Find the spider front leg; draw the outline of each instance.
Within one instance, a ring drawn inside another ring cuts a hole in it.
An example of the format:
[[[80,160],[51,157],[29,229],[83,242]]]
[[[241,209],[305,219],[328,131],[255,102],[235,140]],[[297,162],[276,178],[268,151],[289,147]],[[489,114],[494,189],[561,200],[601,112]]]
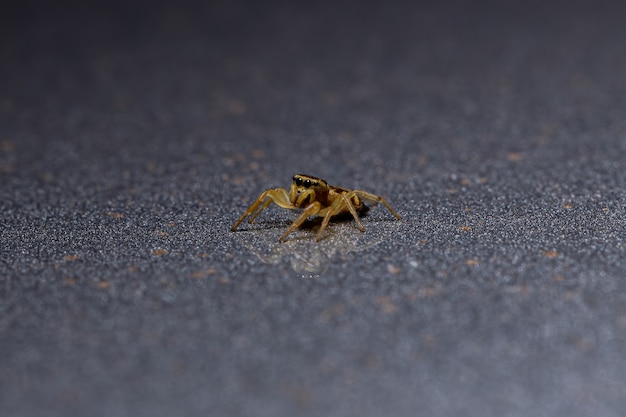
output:
[[[321,208],[321,204],[317,201],[315,201],[305,208],[301,214],[292,224],[282,236],[279,240],[280,242],[284,242],[289,234],[297,228],[310,216],[316,215],[320,212]]]
[[[272,189],[267,190],[260,194],[254,203],[250,205],[248,209],[244,213],[231,228],[231,231],[235,231],[242,222],[249,216],[251,216],[249,222],[251,222],[265,209],[270,205],[272,201],[279,206],[283,208],[292,209],[297,208],[291,202],[288,192],[283,188]]]
[[[361,190],[354,190],[349,193],[348,198],[351,198],[350,193],[373,205],[381,203],[388,209],[391,214],[399,220],[402,218],[391,206],[386,199],[380,196]]]
[[[345,194],[341,194],[339,198],[334,201],[331,206],[321,211],[318,215],[324,216],[324,219],[318,232],[316,239],[319,242],[325,229],[329,223],[330,219],[335,215],[341,212],[345,207],[350,212],[356,222],[358,227],[361,232],[366,231],[360,220],[356,210],[354,206]],[[322,212],[327,211],[324,213]]]

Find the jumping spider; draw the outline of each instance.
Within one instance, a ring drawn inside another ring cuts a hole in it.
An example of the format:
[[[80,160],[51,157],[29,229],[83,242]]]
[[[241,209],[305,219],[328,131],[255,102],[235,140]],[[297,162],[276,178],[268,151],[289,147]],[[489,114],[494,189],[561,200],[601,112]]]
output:
[[[365,229],[361,223],[358,214],[364,207],[364,202],[374,205],[381,203],[398,219],[402,218],[383,197],[361,190],[354,190],[330,185],[323,179],[309,175],[295,174],[288,193],[285,188],[269,189],[261,193],[254,203],[250,206],[231,228],[233,232],[249,216],[248,223],[253,223],[257,216],[273,202],[282,208],[291,209],[303,209],[303,211],[280,238],[280,242],[284,242],[289,234],[301,225],[309,216],[317,216],[324,218],[317,234],[317,241],[321,240],[322,235],[329,222],[331,217],[349,212],[353,217],[360,231],[364,233]]]

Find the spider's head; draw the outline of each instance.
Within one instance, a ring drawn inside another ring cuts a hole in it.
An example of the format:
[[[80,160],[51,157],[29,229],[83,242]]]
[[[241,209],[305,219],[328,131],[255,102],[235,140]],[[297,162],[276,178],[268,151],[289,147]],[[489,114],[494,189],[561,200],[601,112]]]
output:
[[[317,194],[326,192],[328,189],[328,185],[325,180],[320,178],[307,175],[300,174],[296,174],[293,178],[293,183],[298,193],[299,194],[304,193],[308,193],[310,189]]]
[[[316,177],[301,174],[297,174],[293,176],[293,181],[289,193],[290,201],[298,207],[304,208],[303,207],[315,201],[320,201],[323,205],[326,200],[329,190],[329,186],[323,179]]]

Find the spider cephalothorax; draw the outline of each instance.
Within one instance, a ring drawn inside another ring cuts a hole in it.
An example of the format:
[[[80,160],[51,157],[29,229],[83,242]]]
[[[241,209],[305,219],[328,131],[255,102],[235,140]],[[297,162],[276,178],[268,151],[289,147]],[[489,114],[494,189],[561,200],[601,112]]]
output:
[[[253,223],[254,219],[273,202],[282,208],[293,209],[304,209],[301,214],[280,238],[281,242],[285,240],[290,233],[298,227],[310,216],[319,216],[324,218],[317,235],[317,240],[319,241],[331,218],[339,214],[350,213],[356,221],[359,230],[366,231],[360,221],[358,214],[363,208],[365,202],[374,205],[381,203],[398,219],[402,218],[383,197],[361,190],[354,190],[330,185],[324,180],[317,177],[301,174],[295,174],[288,193],[285,188],[270,189],[262,192],[256,200],[236,222],[230,230],[234,231],[249,216],[249,223]]]

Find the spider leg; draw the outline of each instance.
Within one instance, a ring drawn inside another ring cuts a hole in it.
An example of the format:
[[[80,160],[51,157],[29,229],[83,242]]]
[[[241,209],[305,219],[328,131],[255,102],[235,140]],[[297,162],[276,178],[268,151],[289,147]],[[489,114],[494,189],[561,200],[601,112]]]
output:
[[[316,240],[319,242],[321,240],[323,233],[329,222],[332,217],[342,211],[343,208],[347,207],[350,212],[353,216],[359,228],[362,232],[366,230],[361,223],[355,208],[348,198],[343,194],[341,194],[341,198],[336,199],[331,206],[321,210],[318,215],[324,216],[323,221],[317,234]]]
[[[248,220],[248,223],[252,224],[258,215],[264,210],[269,207],[269,206],[273,200],[271,198],[267,197],[266,198],[264,202],[256,211],[251,214]]]
[[[267,190],[260,194],[258,198],[249,207],[231,228],[231,231],[235,231],[240,224],[249,216],[254,216],[250,219],[253,220],[259,215],[261,211],[268,207],[272,201],[282,208],[292,209],[297,208],[290,202],[289,195],[284,188],[273,189]]]
[[[357,212],[351,200],[347,195],[343,194],[341,196],[350,213],[351,213],[354,219],[355,220],[360,231],[364,233],[365,229],[361,222]]]
[[[380,196],[361,190],[354,190],[349,194],[353,194],[365,201],[373,205],[381,203],[389,210],[389,212],[399,220],[401,220],[401,216],[393,209],[386,199]]]
[[[321,205],[317,200],[306,207],[302,213],[298,217],[279,239],[280,242],[284,242],[289,234],[297,228],[310,216],[315,215],[319,213],[321,208]]]

